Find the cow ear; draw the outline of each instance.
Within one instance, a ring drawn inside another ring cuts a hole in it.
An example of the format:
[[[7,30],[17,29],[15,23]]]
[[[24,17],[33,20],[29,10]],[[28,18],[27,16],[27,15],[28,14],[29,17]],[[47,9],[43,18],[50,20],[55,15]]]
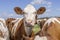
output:
[[[14,10],[18,15],[21,14],[23,14],[23,12],[21,8],[19,7],[15,7]]]
[[[41,7],[37,10],[37,14],[43,14],[46,10],[46,8],[45,7]]]

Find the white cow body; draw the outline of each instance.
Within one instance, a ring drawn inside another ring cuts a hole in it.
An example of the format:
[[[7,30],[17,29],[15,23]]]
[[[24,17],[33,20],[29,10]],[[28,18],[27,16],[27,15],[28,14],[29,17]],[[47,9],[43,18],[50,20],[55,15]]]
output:
[[[4,19],[0,18],[0,40],[9,40],[9,32]]]

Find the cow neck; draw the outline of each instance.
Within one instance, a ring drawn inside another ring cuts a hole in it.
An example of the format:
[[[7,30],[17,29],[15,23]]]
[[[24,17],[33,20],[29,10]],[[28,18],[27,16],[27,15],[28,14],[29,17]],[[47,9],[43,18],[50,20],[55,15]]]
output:
[[[18,23],[24,18],[19,18],[14,21],[13,22],[15,23],[12,29],[11,34],[14,35],[15,35],[17,27],[18,27]]]
[[[29,27],[25,25],[25,20],[24,23],[24,27],[26,35],[29,36],[32,32],[32,27]]]

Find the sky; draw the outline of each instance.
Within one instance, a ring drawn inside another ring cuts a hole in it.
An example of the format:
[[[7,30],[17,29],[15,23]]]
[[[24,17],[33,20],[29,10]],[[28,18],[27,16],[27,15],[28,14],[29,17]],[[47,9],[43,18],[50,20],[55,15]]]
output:
[[[45,7],[46,8],[46,12],[45,10],[44,14],[40,15],[38,15],[39,19],[41,17],[45,17],[58,16],[60,17],[60,0],[0,0],[0,17],[3,18],[11,18],[9,17],[14,18],[20,18],[24,16],[22,15],[17,15],[14,11],[14,7],[20,7],[22,10],[29,4],[33,5],[36,9],[37,10],[41,7]]]

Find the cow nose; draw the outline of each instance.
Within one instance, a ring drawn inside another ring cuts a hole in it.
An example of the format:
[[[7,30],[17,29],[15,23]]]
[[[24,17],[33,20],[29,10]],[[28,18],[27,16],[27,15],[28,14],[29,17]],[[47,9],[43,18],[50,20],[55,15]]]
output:
[[[30,24],[32,23],[25,22],[25,24],[27,27],[31,27],[34,26]]]
[[[32,23],[32,20],[29,20],[26,22],[31,23]]]

